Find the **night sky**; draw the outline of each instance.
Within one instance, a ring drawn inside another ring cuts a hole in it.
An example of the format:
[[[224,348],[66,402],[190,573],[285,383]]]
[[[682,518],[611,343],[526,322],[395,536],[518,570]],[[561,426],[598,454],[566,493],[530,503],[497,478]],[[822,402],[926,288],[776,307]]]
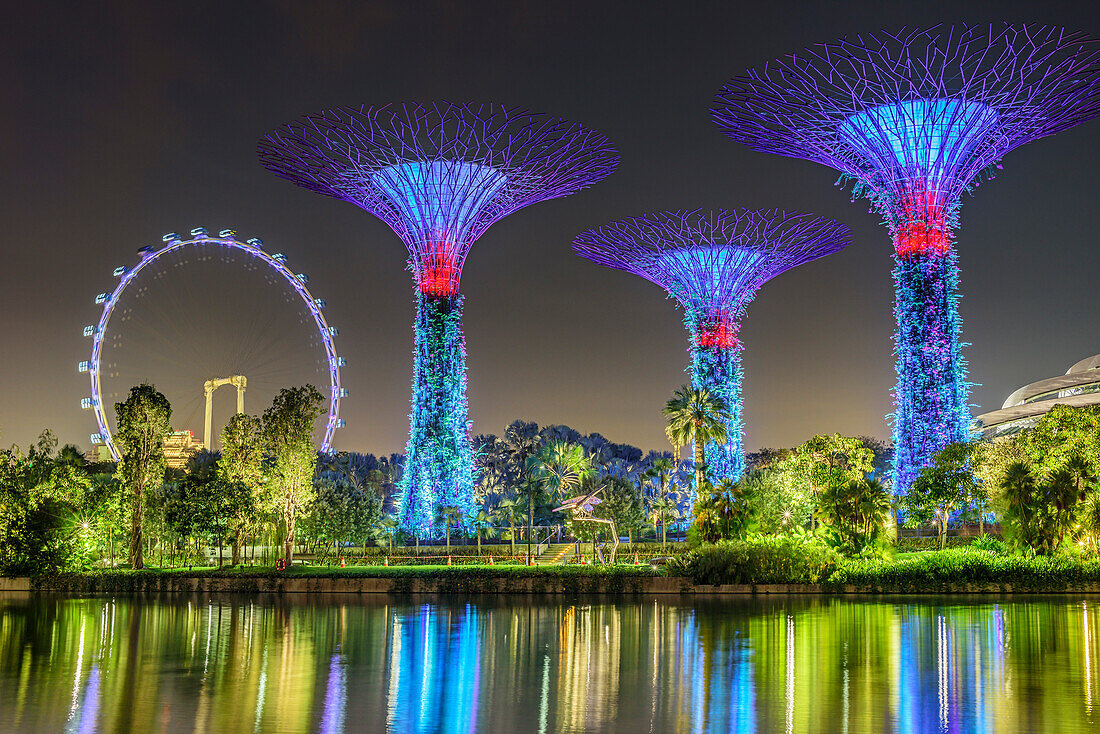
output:
[[[929,23],[1048,22],[1100,35],[1100,3],[1031,2],[945,3],[520,2],[26,3],[7,0],[0,11],[0,147],[3,274],[0,298],[0,443],[28,444],[44,426],[86,449],[95,421],[78,407],[89,386],[75,366],[90,350],[80,328],[98,318],[94,294],[113,288],[111,270],[168,231],[231,227],[245,236],[259,236],[309,273],[348,361],[339,448],[380,453],[403,450],[408,424],[413,302],[404,246],[382,222],[353,206],[302,190],[264,171],[254,155],[259,137],[300,114],[335,106],[414,100],[492,101],[557,115],[598,129],[615,141],[623,157],[617,173],[588,190],[519,211],[493,226],[474,247],[464,269],[470,412],[475,433],[499,433],[516,418],[571,426],[645,448],[667,449],[659,410],[673,389],[688,381],[685,333],[677,307],[656,286],[628,274],[599,267],[571,253],[574,234],[609,220],[661,209],[708,207],[788,208],[833,217],[852,226],[855,244],[839,254],[792,271],[763,287],[743,325],[747,448],[791,446],[821,431],[887,437],[893,383],[891,245],[879,218],[838,188],[834,171],[812,163],[753,152],[723,137],[706,112],[723,81],[778,56],[846,35]],[[1095,121],[1010,152],[999,175],[964,200],[958,242],[962,271],[962,313],[977,412],[999,408],[1005,396],[1024,383],[1060,374],[1072,363],[1099,351],[1097,207],[1100,123]],[[195,302],[194,319],[214,319],[218,305]]]

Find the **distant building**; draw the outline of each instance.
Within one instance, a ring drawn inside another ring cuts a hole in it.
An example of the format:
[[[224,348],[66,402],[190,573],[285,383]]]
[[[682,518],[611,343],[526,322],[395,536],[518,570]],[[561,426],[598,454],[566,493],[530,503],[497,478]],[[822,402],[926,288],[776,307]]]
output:
[[[89,463],[101,463],[114,462],[114,459],[107,444],[93,444],[91,448],[84,454],[84,459]]]
[[[980,433],[983,440],[989,440],[1033,427],[1054,405],[1061,404],[1073,407],[1100,405],[1100,353],[1080,361],[1070,367],[1064,375],[1035,382],[1018,389],[1007,398],[1002,408],[976,417],[971,427],[974,432]]]
[[[189,430],[171,432],[165,440],[164,445],[167,468],[184,469],[191,457],[204,449],[204,444],[195,440],[193,433]]]

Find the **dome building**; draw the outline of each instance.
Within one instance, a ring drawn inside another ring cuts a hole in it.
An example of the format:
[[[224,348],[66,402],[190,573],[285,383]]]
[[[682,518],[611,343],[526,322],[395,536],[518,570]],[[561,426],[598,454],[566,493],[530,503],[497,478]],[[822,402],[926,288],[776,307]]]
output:
[[[1002,408],[976,417],[971,426],[973,432],[980,435],[982,440],[990,440],[1033,427],[1054,405],[1061,404],[1076,407],[1100,405],[1100,353],[1073,364],[1064,375],[1046,379],[1023,386],[1011,394],[1005,401]]]

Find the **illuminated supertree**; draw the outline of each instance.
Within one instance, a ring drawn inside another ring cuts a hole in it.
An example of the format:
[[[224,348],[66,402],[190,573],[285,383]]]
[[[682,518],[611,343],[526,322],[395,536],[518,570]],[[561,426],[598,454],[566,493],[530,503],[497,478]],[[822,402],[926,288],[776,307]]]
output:
[[[712,443],[705,448],[708,477],[713,481],[740,478],[744,470],[741,351],[743,347],[738,335],[745,309],[763,284],[789,269],[838,251],[851,242],[847,226],[822,217],[779,211],[738,210],[661,212],[627,219],[583,232],[573,240],[576,253],[601,265],[633,273],[662,287],[682,305],[690,342],[692,382],[696,389],[705,388],[727,404],[731,416],[726,444]]]
[[[895,491],[902,492],[942,446],[969,438],[969,387],[959,341],[958,268],[953,239],[962,195],[998,167],[1002,156],[1020,145],[1073,126],[1100,114],[1100,57],[1094,40],[1059,28],[997,26],[914,30],[844,39],[775,61],[728,82],[718,94],[712,115],[728,136],[756,150],[815,161],[840,171],[840,184],[852,182],[853,199],[865,196],[885,220],[894,244],[896,387],[894,393]]]
[[[557,118],[499,106],[440,103],[338,109],[302,117],[262,139],[258,152],[266,168],[307,189],[355,204],[386,222],[407,246],[416,290],[414,370],[410,433],[401,488],[400,522],[405,529],[423,535],[437,525],[439,508],[456,507],[467,524],[473,510],[474,462],[469,440],[464,337],[461,322],[464,300],[458,289],[462,266],[473,243],[497,220],[526,206],[575,192],[609,175],[619,159],[610,140],[597,132]]]

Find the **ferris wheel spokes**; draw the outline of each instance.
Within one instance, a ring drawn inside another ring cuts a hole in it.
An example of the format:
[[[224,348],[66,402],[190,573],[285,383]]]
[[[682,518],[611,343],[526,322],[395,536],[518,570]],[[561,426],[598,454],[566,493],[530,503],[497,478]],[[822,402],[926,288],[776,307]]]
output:
[[[92,339],[91,359],[78,363],[78,372],[89,375],[92,396],[81,398],[81,409],[93,410],[99,431],[90,436],[93,445],[105,445],[115,461],[121,460],[121,453],[115,443],[109,427],[102,399],[101,374],[101,352],[108,326],[116,304],[128,285],[148,266],[168,254],[189,248],[210,245],[242,251],[256,258],[284,279],[301,299],[311,316],[325,351],[330,390],[329,407],[321,448],[325,452],[331,451],[334,431],[345,426],[345,421],[339,418],[340,401],[349,395],[348,389],[341,387],[340,368],[346,365],[345,359],[337,354],[334,341],[339,332],[337,328],[328,324],[322,312],[326,305],[324,299],[314,297],[307,287],[309,277],[304,273],[295,273],[287,267],[285,253],[268,254],[263,248],[263,240],[251,237],[244,242],[237,241],[235,230],[221,229],[216,237],[212,237],[205,228],[197,227],[190,231],[190,239],[185,239],[173,232],[162,236],[163,246],[159,248],[145,246],[138,249],[139,262],[132,267],[124,265],[115,268],[113,275],[121,280],[110,293],[101,293],[95,297],[95,303],[103,307],[98,323],[83,327],[83,335]],[[211,441],[209,409],[206,420],[206,442]]]

